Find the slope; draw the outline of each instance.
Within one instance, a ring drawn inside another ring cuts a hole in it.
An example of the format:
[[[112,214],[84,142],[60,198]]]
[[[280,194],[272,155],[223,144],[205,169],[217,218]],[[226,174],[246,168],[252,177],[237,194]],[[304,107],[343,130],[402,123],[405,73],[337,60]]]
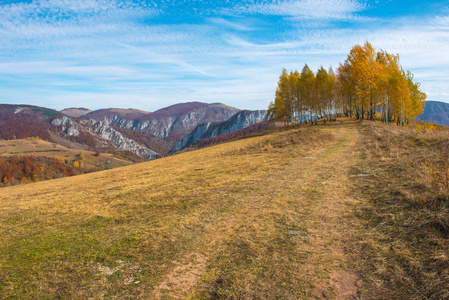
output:
[[[93,111],[83,108],[70,108],[59,112],[48,108],[25,105],[12,105],[0,104],[0,139],[10,139],[36,137],[49,141],[66,143],[71,141],[86,145],[92,150],[102,152],[114,152],[133,161],[145,159],[153,159],[167,154],[177,140],[181,139],[199,124],[206,122],[224,122],[241,110],[218,103],[209,104],[198,102],[176,104],[151,113],[136,109],[128,109],[112,108]]]
[[[42,139],[50,141],[51,137],[49,131],[50,127],[49,120],[61,114],[57,111],[42,107],[26,105],[14,105],[0,104],[0,139],[21,139],[29,137],[38,137]]]
[[[442,125],[449,126],[449,104],[447,103],[436,101],[426,101],[426,105],[424,111],[422,115],[418,116],[417,120],[422,120],[427,122],[434,123]]]
[[[80,153],[84,156],[83,163],[86,169],[98,168],[99,169],[107,169],[125,166],[132,164],[132,162],[123,159],[119,159],[108,153],[97,154],[93,151],[90,151],[84,148],[78,149],[71,147],[66,147],[62,145],[41,140],[31,139],[17,139],[15,140],[0,140],[0,157],[9,157],[15,155],[21,156],[26,155],[50,157],[56,157],[62,160],[72,161],[79,160]]]
[[[193,131],[177,142],[171,150],[171,152],[175,152],[183,149],[189,146],[202,139],[209,139],[220,135],[237,131],[258,123],[268,120],[267,111],[263,110],[257,111],[241,111],[235,114],[228,120],[223,122],[217,123],[210,122],[199,124]]]
[[[123,168],[74,177],[3,189],[0,198],[0,252],[4,254],[0,259],[0,294],[2,298],[107,298],[113,296],[143,298],[298,298],[333,296],[344,298],[355,295],[357,275],[348,267],[343,236],[353,232],[351,210],[354,200],[347,196],[347,174],[356,157],[352,149],[358,138],[356,123],[346,121],[330,126],[304,127],[299,129],[275,131],[268,135],[237,141]]]
[[[239,109],[224,105],[220,103],[216,103],[210,104],[198,102],[190,102],[177,104],[161,109],[138,119],[136,123],[132,129],[149,133],[161,138],[168,138],[169,140],[176,141],[183,138],[187,134],[191,132],[195,127],[202,123],[209,122],[222,122],[226,121],[239,111]]]
[[[359,236],[351,246],[351,259],[363,273],[360,288],[364,299],[449,299],[449,171],[448,167],[449,147],[449,130],[435,130],[435,126],[424,126],[420,124],[403,128],[396,126],[386,126],[379,123],[363,122],[360,128],[361,137],[360,142],[353,150],[359,154],[359,161],[352,170],[350,175],[352,195],[360,200],[356,210],[356,215],[361,224],[359,231]]]
[[[218,103],[209,104],[200,102],[190,102],[186,103],[181,103],[160,109],[152,113],[148,113],[136,110],[108,109],[97,110],[83,116],[82,119],[87,120],[95,120],[103,123],[107,125],[140,132],[146,134],[162,139],[167,139],[174,141],[182,138],[197,126],[198,124],[206,122],[222,122],[227,120],[240,110],[235,108]]]
[[[114,129],[100,122],[91,124],[85,120],[82,125],[79,120],[70,118],[57,111],[48,108],[26,105],[12,105],[0,104],[0,139],[11,140],[18,139],[33,138],[37,137],[47,141],[57,143],[63,146],[77,144],[76,148],[83,147],[94,151],[114,153],[126,158],[131,161],[140,161],[144,159],[157,158],[159,154],[147,147],[140,144]],[[128,110],[134,113],[135,110]]]

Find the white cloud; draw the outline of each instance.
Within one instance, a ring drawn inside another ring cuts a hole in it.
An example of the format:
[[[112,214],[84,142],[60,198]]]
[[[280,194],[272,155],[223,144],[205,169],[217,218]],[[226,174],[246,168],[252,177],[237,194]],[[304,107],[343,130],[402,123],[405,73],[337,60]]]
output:
[[[238,22],[234,22],[227,20],[223,18],[216,17],[214,18],[209,18],[208,21],[215,25],[221,26],[240,31],[253,31],[258,29],[253,26],[244,24]]]
[[[12,44],[19,42],[19,46],[38,42],[46,44],[57,43],[59,38],[64,37],[75,37],[90,35],[116,34],[118,32],[131,31],[136,18],[147,17],[156,15],[157,11],[148,7],[136,6],[130,3],[108,0],[85,0],[81,1],[61,0],[41,0],[28,3],[19,3],[0,6],[0,42]]]
[[[237,7],[235,12],[244,13],[283,16],[287,16],[305,19],[331,19],[342,20],[353,19],[355,18],[354,14],[365,9],[366,6],[354,0],[282,0],[280,1],[274,1],[270,3],[255,4],[251,5]]]
[[[129,68],[114,66],[94,66],[96,65],[82,66],[70,65],[59,62],[42,61],[40,62],[30,62],[8,63],[0,63],[0,73],[3,74],[44,74],[71,75],[84,76],[86,77],[107,75],[111,77],[124,77],[131,76],[136,72]]]
[[[45,0],[0,7],[0,91],[5,99],[52,99],[52,105],[65,106],[57,101],[69,101],[75,105],[97,108],[107,106],[130,106],[150,110],[181,101],[223,102],[242,108],[265,108],[273,97],[279,74],[282,68],[299,69],[306,63],[315,70],[321,65],[335,67],[342,62],[353,45],[368,40],[377,48],[400,54],[402,65],[415,73],[416,80],[423,83],[422,88],[435,100],[448,100],[449,89],[446,85],[449,72],[449,49],[448,16],[442,16],[417,22],[406,19],[363,23],[363,28],[355,26],[361,19],[357,15],[365,10],[365,5],[354,0],[328,0],[274,1],[238,7],[232,10],[239,12],[238,16],[212,15],[202,16],[192,22],[184,21],[174,24],[152,24],[152,17],[160,12],[161,5],[157,8],[135,6],[129,2],[98,0],[77,1],[55,0]],[[316,20],[350,20],[354,26],[344,30]],[[279,24],[270,23],[267,17],[275,15],[289,26],[276,28]],[[306,20],[309,25],[305,29],[298,20]]]
[[[438,16],[430,22],[431,24],[432,25],[436,27],[440,27],[448,29],[449,25],[449,16],[445,15],[447,16]]]

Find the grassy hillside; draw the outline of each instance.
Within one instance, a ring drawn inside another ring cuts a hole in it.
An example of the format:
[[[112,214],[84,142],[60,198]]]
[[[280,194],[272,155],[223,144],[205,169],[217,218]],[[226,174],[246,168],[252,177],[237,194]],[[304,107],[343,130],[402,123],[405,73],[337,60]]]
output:
[[[431,177],[416,185],[416,174],[407,172],[406,164],[399,158],[426,152],[435,145],[444,146],[449,139],[443,136],[445,132],[426,132],[342,119],[330,124],[289,129],[273,129],[265,135],[249,138],[126,167],[79,176],[2,189],[0,199],[0,299],[28,298],[99,299],[108,298],[173,299],[289,299],[326,298],[347,299],[357,297],[382,299],[384,292],[390,290],[390,295],[411,298],[444,296],[446,271],[436,266],[447,263],[447,237],[444,230],[447,206],[444,187],[438,186],[438,193],[434,193]],[[404,221],[409,222],[408,236],[396,243],[393,229],[403,228]],[[426,160],[434,166],[442,164],[436,149]],[[428,176],[419,155],[410,161],[421,166],[416,173]],[[435,288],[422,289],[431,279],[441,287],[439,294]],[[422,206],[408,205],[413,198]],[[377,183],[373,174],[386,180]],[[407,260],[417,267],[407,269]],[[388,280],[394,275],[402,280]],[[414,198],[417,189],[422,197]],[[400,153],[393,149],[410,149]],[[396,144],[398,136],[404,140]],[[430,230],[429,240],[424,235]],[[415,288],[405,289],[406,284]]]
[[[449,131],[433,130],[426,131],[424,126],[402,128],[395,126],[387,126],[377,123],[365,122],[361,127],[362,137],[357,150],[363,162],[353,167],[351,178],[353,183],[353,194],[363,200],[357,208],[357,216],[363,221],[357,243],[354,248],[353,259],[365,275],[361,289],[367,299],[383,297],[387,299],[449,299],[449,293]],[[434,126],[426,126],[430,128],[439,128]]]
[[[84,163],[87,168],[110,169],[129,165],[133,163],[126,160],[115,158],[112,154],[106,153],[101,153],[100,155],[96,155],[94,151],[87,150],[79,144],[68,141],[66,143],[68,147],[53,143],[37,139],[20,139],[18,140],[0,140],[0,157],[8,157],[14,155],[27,155],[53,157],[74,161],[79,159],[80,154],[82,154]]]
[[[35,138],[27,138],[29,139],[6,140],[0,140],[0,186],[20,184],[57,178],[90,172],[126,166],[132,164],[132,162],[114,157],[113,154],[103,153],[101,154],[86,150],[81,144],[68,141],[64,143],[67,147]]]

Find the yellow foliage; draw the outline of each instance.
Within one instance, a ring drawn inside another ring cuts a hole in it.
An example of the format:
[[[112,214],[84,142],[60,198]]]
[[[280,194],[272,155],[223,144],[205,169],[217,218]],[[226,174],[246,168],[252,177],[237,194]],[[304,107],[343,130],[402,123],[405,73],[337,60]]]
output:
[[[37,136],[35,137],[27,137],[27,140],[37,141],[41,139]]]
[[[443,126],[431,123],[425,122],[420,122],[415,125],[416,129],[416,131],[419,135],[419,133],[423,133],[427,131],[443,131],[447,129]]]
[[[56,158],[62,161],[63,162],[65,162],[65,159],[63,157],[59,156],[54,156],[54,158]]]
[[[352,117],[354,112],[357,118],[374,120],[377,110],[382,114],[382,120],[386,123],[395,121],[399,125],[405,126],[422,113],[427,95],[420,90],[420,83],[413,82],[413,74],[403,69],[399,62],[399,55],[390,54],[382,50],[378,51],[367,41],[363,46],[357,45],[352,48],[344,64],[341,63],[336,76],[331,68],[328,72],[322,67],[314,74],[306,64],[300,74],[296,71],[289,74],[284,68],[279,79],[274,101],[270,105],[269,110],[270,116],[275,116],[278,121],[283,121],[287,123],[293,122],[295,118],[301,122],[304,116],[314,119],[330,117],[334,114],[343,112]]]
[[[85,157],[84,156],[83,152],[81,152],[76,156],[80,159],[78,160],[84,160]]]
[[[429,164],[431,163],[426,162],[428,171],[431,176],[432,183],[437,187],[448,189],[449,187],[449,166],[446,164],[442,166],[435,165]]]

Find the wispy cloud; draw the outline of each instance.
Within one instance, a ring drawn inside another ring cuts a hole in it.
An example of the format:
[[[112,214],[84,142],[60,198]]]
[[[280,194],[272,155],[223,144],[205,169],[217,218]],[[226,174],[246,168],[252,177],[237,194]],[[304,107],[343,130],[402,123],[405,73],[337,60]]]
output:
[[[92,65],[84,66],[70,65],[58,62],[44,61],[40,62],[34,62],[4,63],[0,63],[0,74],[12,74],[16,75],[19,74],[61,74],[68,75],[85,76],[87,77],[107,74],[111,77],[127,77],[131,76],[136,72],[129,68],[114,66],[98,66]]]
[[[363,4],[354,0],[283,0],[277,1],[256,4],[252,4],[244,6],[240,6],[236,8],[236,12],[243,13],[256,14],[294,17],[304,19],[319,19],[346,20],[355,18],[354,14],[363,10],[367,7]]]
[[[241,22],[235,22],[227,20],[221,17],[215,17],[213,18],[209,18],[208,21],[213,24],[216,25],[236,30],[241,31],[252,31],[257,30],[257,27],[245,24]]]
[[[432,99],[448,100],[449,88],[446,83],[449,72],[449,17],[446,13],[418,19],[412,16],[385,20],[379,15],[368,15],[369,5],[357,0],[295,0],[201,1],[155,0],[151,1],[129,0],[33,0],[0,5],[0,91],[3,101],[14,101],[63,108],[66,104],[98,108],[103,106],[134,107],[150,110],[178,102],[196,100],[211,102],[222,102],[242,108],[264,109],[273,97],[279,74],[282,68],[299,69],[307,62],[314,70],[321,66],[336,66],[345,59],[352,45],[369,40],[376,47],[400,54],[403,66],[413,71],[417,80],[423,82],[423,88]],[[375,18],[377,22],[366,22]]]
[[[138,6],[128,3],[106,0],[85,0],[81,1],[59,0],[41,0],[28,3],[14,3],[1,6],[0,13],[0,42],[4,45],[18,49],[33,45],[47,46],[63,42],[67,39],[73,40],[80,37],[110,35],[126,31],[130,32],[136,21],[140,18],[157,15],[157,10],[144,6]]]

